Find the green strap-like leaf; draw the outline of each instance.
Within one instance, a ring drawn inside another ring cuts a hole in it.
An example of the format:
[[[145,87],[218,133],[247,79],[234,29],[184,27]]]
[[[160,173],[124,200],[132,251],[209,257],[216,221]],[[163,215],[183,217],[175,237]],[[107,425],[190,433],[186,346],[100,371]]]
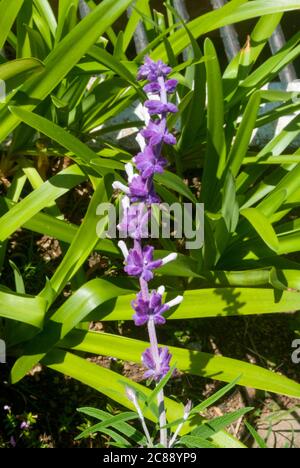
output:
[[[90,164],[92,160],[97,160],[97,166],[94,167],[102,174],[101,168],[106,169],[123,169],[123,164],[111,160],[98,157],[95,152],[77,138],[69,133],[58,125],[50,121],[43,117],[36,114],[17,107],[10,107],[11,112],[26,124],[46,135],[79,157],[81,161]]]
[[[0,316],[5,318],[14,320],[28,324],[33,326],[37,328],[42,328],[45,313],[46,309],[46,302],[43,298],[37,297],[32,297],[24,295],[16,294],[0,291]]]
[[[196,39],[202,35],[204,35],[213,30],[215,30],[224,26],[253,18],[282,12],[300,9],[299,0],[256,0],[248,2],[248,0],[232,0],[223,7],[214,11],[201,16],[188,23],[188,27],[191,33]],[[178,29],[173,35],[171,39],[171,44],[175,55],[181,53],[189,44],[190,40],[184,29]],[[152,58],[166,60],[166,52],[162,43],[152,54]]]
[[[17,382],[58,343],[63,338],[86,317],[89,313],[100,305],[116,297],[129,292],[105,281],[102,285],[96,280],[92,280],[74,293],[54,314],[44,327],[43,331],[30,341],[26,346],[21,357],[16,362],[11,372],[12,382]],[[95,295],[97,289],[99,294]]]
[[[18,75],[41,72],[44,68],[43,63],[35,58],[24,58],[10,61],[4,64],[0,65],[0,79],[4,80],[8,80]]]
[[[14,105],[26,105],[26,110],[30,111],[34,109],[39,102],[49,95],[52,91],[78,62],[81,58],[114,21],[123,13],[133,0],[104,0],[86,17],[60,42],[56,46],[48,56],[45,61],[45,70],[36,78],[34,77],[26,82],[19,93],[15,96]],[[15,129],[21,120],[16,116],[11,114],[6,107],[0,113],[1,122],[0,135],[0,142]],[[11,4],[10,9],[13,9],[15,14],[16,8],[10,0],[1,0]],[[17,2],[21,7],[22,2],[19,0]],[[24,96],[28,97],[24,103]],[[5,31],[7,27],[5,23]]]
[[[51,178],[39,188],[35,190],[0,218],[0,241],[4,241],[6,239],[14,232],[35,215],[47,206],[51,205],[55,200],[66,193],[75,186],[83,182],[87,178],[78,166],[73,165],[62,171]]]
[[[242,210],[241,210],[240,214],[246,218],[268,247],[272,250],[276,252],[279,248],[279,244],[277,236],[275,231],[273,227],[266,216],[258,209],[254,208],[247,208]]]
[[[188,349],[184,349],[168,346],[169,350],[173,356],[172,363],[176,365],[181,371],[200,376],[226,382],[231,382],[238,378],[238,384],[249,387],[271,392],[287,395],[294,397],[300,397],[300,384],[283,376],[261,367],[238,360],[221,356],[215,356],[211,354]],[[131,339],[126,337],[103,333],[93,332],[88,332],[81,330],[73,330],[59,345],[65,348],[71,348],[75,351],[84,351],[89,353],[112,356],[127,361],[140,362],[142,353],[147,346],[147,342]],[[206,407],[204,402],[202,410]],[[199,405],[199,412],[201,409],[201,405]]]
[[[89,362],[71,353],[67,353],[61,350],[55,349],[44,359],[43,363],[52,369],[70,376],[99,391],[131,410],[136,410],[126,396],[125,389],[127,385],[136,390],[137,393],[141,392],[149,397],[151,390],[137,383],[110,370]],[[222,430],[211,437],[212,441],[217,445],[221,447],[232,448],[244,448],[244,445]],[[183,414],[183,405],[179,404],[168,398],[165,399],[167,411],[167,417],[170,422],[181,418]],[[182,430],[182,434],[189,433],[199,422],[196,417],[191,424],[189,421]],[[145,410],[145,417],[153,421],[155,418],[150,410]]]
[[[18,14],[25,0],[1,0],[0,5],[0,49],[2,49],[4,44]]]

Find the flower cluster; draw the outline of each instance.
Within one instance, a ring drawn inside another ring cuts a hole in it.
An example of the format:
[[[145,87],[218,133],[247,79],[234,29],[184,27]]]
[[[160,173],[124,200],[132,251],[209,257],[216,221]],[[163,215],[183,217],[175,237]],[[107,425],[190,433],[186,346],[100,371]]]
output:
[[[132,304],[134,311],[133,319],[137,326],[147,325],[151,346],[143,353],[142,360],[147,370],[144,378],[151,378],[158,382],[170,369],[171,355],[166,347],[162,348],[158,346],[155,326],[165,324],[164,313],[184,299],[180,296],[164,304],[163,297],[165,290],[163,286],[150,292],[148,283],[153,279],[155,270],[169,262],[176,259],[176,254],[171,254],[163,259],[154,259],[154,247],[150,245],[143,245],[142,239],[147,238],[151,204],[161,202],[154,189],[154,174],[163,172],[168,162],[162,155],[163,144],[173,145],[177,142],[173,134],[169,132],[167,125],[168,114],[178,112],[177,107],[167,99],[174,92],[177,85],[177,80],[167,78],[172,69],[161,61],[155,62],[147,57],[144,64],[140,67],[137,78],[149,82],[143,87],[149,98],[145,102],[145,107],[148,112],[149,120],[147,126],[140,133],[143,143],[141,150],[133,159],[137,172],[131,163],[126,164],[125,168],[128,180],[128,186],[119,182],[114,182],[113,187],[122,191],[125,195],[122,200],[123,216],[118,227],[124,238],[124,232],[133,240],[133,246],[129,249],[124,241],[118,242],[124,256],[126,274],[139,278],[140,290]]]

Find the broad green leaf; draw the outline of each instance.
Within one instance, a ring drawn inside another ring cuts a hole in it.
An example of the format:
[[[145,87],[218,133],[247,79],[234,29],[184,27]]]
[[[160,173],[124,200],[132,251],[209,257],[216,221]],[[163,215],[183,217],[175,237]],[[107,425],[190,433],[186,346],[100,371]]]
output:
[[[59,0],[58,18],[58,22],[57,26],[55,39],[56,43],[59,43],[63,37],[67,35],[76,25],[77,17],[77,12],[78,4],[79,0]]]
[[[241,210],[240,214],[247,219],[252,226],[269,248],[276,252],[279,248],[279,244],[277,236],[275,231],[268,219],[259,209],[253,208],[248,208]]]
[[[48,1],[49,0],[33,0],[35,5],[37,9],[49,26],[50,29],[54,37],[56,31],[57,25],[56,19],[52,9]]]
[[[191,21],[187,25],[191,33],[196,39],[202,35],[204,35],[211,31],[218,29],[224,26],[257,17],[288,11],[296,10],[300,8],[298,0],[256,0],[249,2],[246,0],[230,0],[225,6],[214,11],[201,16]],[[173,34],[171,43],[175,55],[179,55],[189,44],[190,40],[184,29],[180,29]],[[166,53],[163,45],[159,45],[151,55],[155,59],[166,60]]]
[[[0,234],[0,241],[4,241],[19,228],[36,214],[50,204],[53,204],[55,200],[66,193],[72,188],[81,183],[87,178],[78,166],[73,165],[54,176],[44,183],[40,188],[35,190],[26,197],[0,218],[1,227]]]
[[[15,263],[11,260],[9,260],[9,263],[14,273],[15,284],[16,288],[16,292],[19,294],[26,294],[24,283],[24,281],[21,274],[19,269]]]
[[[175,191],[189,200],[194,203],[197,203],[197,200],[191,191],[188,187],[182,180],[179,176],[174,173],[168,172],[170,171],[165,171],[164,174],[156,174],[155,176],[155,180],[159,183],[170,189]]]
[[[15,97],[14,105],[25,105],[27,111],[33,110],[39,102],[49,95],[51,92],[62,80],[96,41],[99,37],[125,10],[133,0],[120,0],[116,3],[115,0],[104,0],[65,37],[53,50],[48,56],[45,61],[45,70],[40,74],[38,78],[33,77],[24,84],[20,91]],[[11,114],[8,109],[3,109],[0,113],[0,117],[2,121],[0,132],[0,142],[12,132],[20,122],[19,118]],[[28,96],[27,97],[24,103],[24,96]],[[14,13],[16,9],[14,5]]]
[[[78,230],[78,226],[62,220],[53,217],[46,213],[40,212],[24,223],[23,227],[37,233],[50,236],[67,243],[71,244]],[[110,239],[101,239],[96,246],[95,249],[99,251],[103,251],[111,255],[119,255],[120,253],[119,249]],[[0,199],[0,214],[3,214],[16,205],[7,199]],[[191,272],[186,265],[186,276],[192,276]]]
[[[33,24],[33,2],[30,0],[24,0],[24,1],[16,20],[16,28],[17,44],[16,57],[19,58],[33,57],[42,58],[37,55],[35,55],[31,47],[30,39],[28,33],[28,28],[32,28]],[[39,32],[35,31],[37,34]]]
[[[45,326],[42,332],[30,341],[25,348],[22,356],[16,362],[11,372],[12,382],[17,382],[38,362],[65,336],[88,315],[91,311],[102,303],[114,298],[118,295],[125,294],[127,291],[105,283],[106,288],[98,291],[102,294],[93,298],[90,292],[94,291],[98,280],[93,280],[77,290],[75,294],[68,300],[53,314],[51,318]],[[66,263],[65,261],[55,277],[55,283],[51,280],[54,288],[57,282],[58,274],[61,276],[61,272]],[[78,246],[77,243],[72,245]]]
[[[139,86],[135,77],[122,62],[110,54],[105,50],[96,46],[92,46],[89,51],[89,55],[99,62],[103,64],[109,69],[113,71],[123,78],[137,90],[142,98],[144,98],[144,94]]]
[[[125,392],[125,387],[129,386],[135,389],[139,394],[139,391],[148,395],[150,390],[110,370],[91,363],[70,353],[67,353],[56,349],[48,355],[43,362],[49,367],[57,371],[70,376],[92,387],[123,405],[131,410],[135,409],[132,404],[127,398]],[[222,447],[233,448],[243,448],[244,446],[233,437],[221,430],[211,438],[214,443]],[[168,398],[165,399],[167,410],[167,417],[170,422],[180,418],[183,413],[183,406]],[[187,422],[182,431],[182,434],[189,433],[194,427]],[[145,413],[145,417],[156,422],[156,420],[152,413],[149,411]],[[104,385],[109,382],[109,386]],[[198,424],[196,419],[194,424]]]
[[[297,58],[300,53],[300,47],[299,43],[300,37],[299,33],[294,36],[274,55],[266,61],[252,73],[243,81],[241,82],[230,100],[230,107],[235,105],[245,96],[251,93],[256,89],[260,89],[265,84],[273,80],[283,68]]]
[[[286,290],[293,290],[296,292],[300,292],[300,271],[296,270],[281,270],[274,268],[271,269],[269,280],[270,284],[275,288]]]
[[[176,364],[177,368],[184,372],[204,377],[231,383],[238,381],[239,385],[245,386],[262,390],[296,397],[300,397],[300,384],[286,377],[263,368],[243,361],[193,350],[168,346],[169,350],[173,356],[172,363]],[[64,348],[96,354],[113,356],[124,361],[131,361],[139,363],[143,352],[147,346],[146,342],[106,333],[92,332],[88,332],[81,330],[74,330],[58,345]],[[230,390],[231,385],[220,390],[218,395],[222,395],[222,392]],[[199,405],[199,412],[207,405],[205,401]],[[207,400],[209,406],[213,400],[214,395],[211,400]]]
[[[46,307],[46,303],[43,298],[29,296],[0,291],[0,317],[13,320],[31,325],[37,328],[42,328]]]
[[[289,200],[292,195],[299,189],[298,178],[300,174],[300,164],[298,164],[291,169],[281,180],[279,180],[277,185],[272,187],[273,189],[269,195],[264,198],[258,205],[258,209],[267,217],[274,214],[274,206],[276,211],[282,204],[285,200]]]
[[[1,0],[0,5],[0,49],[2,49],[4,44],[18,14],[25,0]]]
[[[224,121],[223,94],[221,74],[217,55],[214,46],[210,40],[206,39],[204,47],[206,57],[207,93],[207,145],[203,175],[202,194],[203,200],[209,210],[213,210],[215,204],[217,191],[219,182],[223,173],[226,161],[226,145],[224,131]]]
[[[23,79],[30,74],[37,73],[41,72],[44,68],[43,63],[37,59],[33,58],[24,58],[10,61],[4,64],[0,65],[0,79],[5,81],[11,79],[9,78],[14,78],[18,75],[22,75]]]
[[[101,165],[106,173],[106,169],[123,169],[123,165],[120,163],[106,159],[98,158],[96,153],[78,139],[56,124],[36,114],[17,107],[10,107],[11,112],[26,123],[47,136],[57,142],[70,151],[75,155],[80,158],[81,162],[90,164],[92,160],[99,159],[99,163],[94,167],[97,167],[101,174]]]
[[[184,294],[184,301],[175,310],[173,309],[166,314],[169,319],[191,319],[208,317],[225,316],[256,315],[288,312],[299,309],[299,296],[293,292],[284,291],[279,299],[271,288],[241,288],[219,287],[180,291],[172,291],[170,298],[180,294]],[[136,297],[131,295],[118,298],[113,310],[101,306],[95,315],[92,314],[94,320],[132,320],[132,311],[129,304]]]
[[[97,187],[90,202],[84,219],[60,265],[59,265],[50,281],[51,286],[56,295],[58,295],[79,269],[95,247],[104,231],[108,222],[107,215],[99,215],[97,209],[101,203],[105,203],[109,201],[112,193],[112,178],[108,176],[99,182]]]
[[[228,159],[228,165],[230,166],[232,174],[236,177],[239,172],[240,168],[247,153],[255,125],[260,104],[261,101],[259,93],[254,93],[251,97],[247,105],[241,122],[238,128],[235,139],[229,154]]]
[[[255,27],[247,41],[245,46],[241,50],[239,54],[230,62],[223,75],[225,95],[227,97],[230,92],[235,90],[240,81],[245,79],[248,75],[274,31],[280,22],[283,13],[279,13],[260,17]]]
[[[141,12],[146,15],[149,10],[149,0],[137,0],[134,6],[134,8],[130,15],[129,19],[127,23],[124,31],[123,44],[123,50],[125,53],[133,37],[139,22],[141,21],[141,17],[140,12]]]

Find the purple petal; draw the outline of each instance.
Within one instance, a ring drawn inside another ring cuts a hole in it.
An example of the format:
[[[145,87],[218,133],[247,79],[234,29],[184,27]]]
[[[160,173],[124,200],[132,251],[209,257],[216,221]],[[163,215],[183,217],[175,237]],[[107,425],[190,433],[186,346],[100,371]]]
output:
[[[154,247],[149,245],[146,245],[143,250],[144,261],[145,259],[147,262],[151,262],[153,258],[153,255]]]
[[[167,111],[171,113],[177,113],[178,111],[178,110],[177,106],[172,103],[169,103],[165,106],[167,106]]]
[[[166,105],[161,102],[161,101],[152,100],[148,100],[146,101],[145,102],[145,106],[148,110],[150,114],[151,115],[160,114],[164,113],[166,109]]]
[[[173,93],[175,90],[178,84],[178,81],[174,79],[171,79],[167,81],[166,80],[165,87],[168,93]]]
[[[144,86],[144,88],[143,88],[146,93],[159,93],[161,91],[161,87],[159,83],[155,82],[152,82]]]
[[[146,316],[139,316],[136,314],[134,314],[133,317],[134,322],[136,326],[142,326],[147,323],[148,319],[148,317]]]
[[[151,281],[152,280],[154,276],[152,272],[150,271],[152,270],[144,269],[143,273],[141,277],[147,282]]]
[[[149,262],[149,266],[151,269],[155,269],[158,268],[162,266],[162,260],[158,260],[154,261],[153,260],[150,264]]]
[[[166,323],[166,319],[163,316],[159,315],[155,315],[154,319],[154,323],[157,325],[163,325]]]
[[[170,145],[174,145],[176,144],[176,140],[175,136],[170,133],[166,132],[163,139],[165,143]]]

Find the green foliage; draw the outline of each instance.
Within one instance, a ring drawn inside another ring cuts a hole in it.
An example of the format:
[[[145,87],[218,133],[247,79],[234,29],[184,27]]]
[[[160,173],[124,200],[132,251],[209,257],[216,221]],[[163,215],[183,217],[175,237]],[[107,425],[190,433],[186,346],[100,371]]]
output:
[[[146,343],[121,336],[82,330],[82,323],[91,320],[131,320],[130,301],[136,289],[135,283],[127,278],[88,280],[83,268],[93,250],[108,255],[120,263],[120,254],[114,241],[96,237],[96,225],[101,221],[104,230],[106,219],[96,215],[97,203],[111,200],[111,179],[119,179],[130,156],[120,140],[111,145],[110,131],[117,128],[110,120],[145,96],[134,76],[145,54],[172,62],[175,77],[180,83],[178,95],[180,114],[169,122],[169,126],[177,125],[179,134],[178,145],[168,155],[171,171],[156,179],[157,189],[164,201],[205,202],[205,246],[197,251],[185,251],[173,240],[161,246],[160,256],[171,250],[180,252],[177,261],[162,268],[160,281],[166,284],[168,297],[183,292],[185,301],[167,318],[183,320],[207,317],[283,313],[299,309],[300,264],[287,256],[300,250],[299,212],[300,196],[299,178],[300,168],[299,150],[290,155],[290,145],[300,132],[298,115],[261,150],[250,151],[250,140],[254,129],[300,108],[296,93],[260,90],[277,77],[280,71],[300,55],[299,34],[291,38],[284,47],[260,66],[256,64],[264,47],[285,12],[300,9],[298,0],[232,0],[223,8],[197,18],[183,27],[173,9],[168,7],[168,25],[164,24],[160,16],[151,14],[148,1],[104,0],[97,7],[90,1],[91,13],[81,21],[77,17],[78,1],[61,2],[57,19],[47,0],[34,0],[29,10],[25,1],[0,0],[0,48],[9,45],[13,59],[1,57],[0,78],[6,80],[8,94],[4,103],[0,103],[0,172],[9,178],[12,186],[0,196],[0,268],[7,262],[9,240],[20,229],[53,237],[62,242],[64,257],[49,279],[43,278],[45,287],[34,296],[26,294],[26,281],[12,262],[15,288],[1,275],[0,298],[0,316],[3,320],[3,337],[8,343],[8,353],[16,359],[12,372],[12,381],[20,380],[39,360],[51,368],[80,380],[132,410],[132,406],[125,396],[124,385],[132,385],[141,393],[149,394],[149,390],[78,356],[77,351],[106,355],[138,363]],[[300,385],[281,375],[237,360],[182,348],[171,348],[175,365],[183,371],[228,382],[240,376],[239,384],[300,398]],[[258,21],[247,44],[222,74],[214,44],[207,38],[202,51],[196,40],[216,28],[255,17]],[[187,446],[240,446],[239,442],[223,430],[245,413],[238,412],[202,426],[186,423],[182,442]],[[64,219],[60,206],[61,199],[83,183],[92,187],[93,193],[80,227]],[[126,420],[109,420],[110,415],[92,413],[103,424],[97,428],[109,435],[119,444],[130,439],[137,443]],[[150,45],[133,59],[128,52],[139,20],[144,23]],[[35,169],[41,161],[49,161],[71,159],[73,164],[47,175]],[[200,174],[202,183],[200,198],[181,180],[186,171]],[[123,33],[115,35],[114,24],[130,5],[135,7]],[[167,402],[169,422],[182,418],[182,406],[170,398]],[[260,115],[261,105],[267,102],[277,103],[277,110]],[[189,45],[188,58],[183,62],[178,57]],[[155,422],[155,417],[149,410],[145,416]],[[67,285],[71,296],[64,294]]]

